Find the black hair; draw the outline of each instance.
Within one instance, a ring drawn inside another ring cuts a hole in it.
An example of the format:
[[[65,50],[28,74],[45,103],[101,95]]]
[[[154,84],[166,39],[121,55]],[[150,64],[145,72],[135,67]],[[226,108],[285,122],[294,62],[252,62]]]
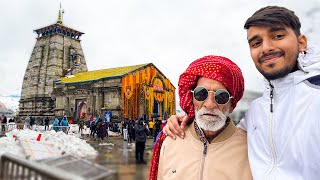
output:
[[[250,17],[249,17],[245,23],[244,28],[248,30],[251,26],[266,26],[271,27],[282,26],[290,28],[295,32],[296,36],[300,36],[301,35],[300,31],[301,25],[299,18],[296,16],[294,12],[286,8],[277,6],[268,6],[262,8],[257,11]]]

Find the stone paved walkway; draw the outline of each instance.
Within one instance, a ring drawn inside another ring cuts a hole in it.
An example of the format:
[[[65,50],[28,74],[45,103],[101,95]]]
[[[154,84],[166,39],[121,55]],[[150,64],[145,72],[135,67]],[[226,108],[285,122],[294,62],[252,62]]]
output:
[[[85,136],[85,140],[99,152],[99,154],[96,159],[92,161],[109,169],[114,169],[117,173],[117,178],[115,179],[122,180],[143,180],[148,179],[148,177],[152,152],[153,139],[148,139],[146,143],[145,158],[148,164],[135,164],[135,143],[129,144],[120,137],[110,137],[106,139],[102,140],[94,140]]]

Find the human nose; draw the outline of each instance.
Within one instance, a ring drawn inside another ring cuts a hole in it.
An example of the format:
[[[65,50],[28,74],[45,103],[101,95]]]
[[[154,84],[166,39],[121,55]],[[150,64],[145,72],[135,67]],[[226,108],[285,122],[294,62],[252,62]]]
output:
[[[265,54],[266,54],[275,50],[275,47],[273,45],[272,40],[270,40],[266,39],[268,40],[264,40],[262,44],[262,53]]]
[[[218,104],[216,103],[214,98],[214,94],[213,92],[209,92],[208,95],[207,99],[205,100],[203,106],[208,109],[213,109],[218,108]]]

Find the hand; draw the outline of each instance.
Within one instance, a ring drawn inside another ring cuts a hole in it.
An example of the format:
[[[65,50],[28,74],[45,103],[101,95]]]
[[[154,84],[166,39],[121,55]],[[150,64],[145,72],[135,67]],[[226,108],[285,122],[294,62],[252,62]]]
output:
[[[164,133],[168,136],[169,136],[174,139],[176,139],[176,136],[174,135],[178,135],[180,138],[184,139],[185,134],[183,130],[190,121],[193,121],[187,115],[182,117],[181,116],[173,115],[167,120],[167,123],[165,127],[163,129],[163,133]],[[179,122],[181,122],[181,124],[179,127]]]

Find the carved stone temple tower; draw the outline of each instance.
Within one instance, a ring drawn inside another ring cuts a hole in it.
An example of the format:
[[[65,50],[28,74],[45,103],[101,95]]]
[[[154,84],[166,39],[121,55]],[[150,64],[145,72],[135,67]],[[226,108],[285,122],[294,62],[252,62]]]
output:
[[[54,114],[55,100],[51,98],[51,96],[53,89],[53,82],[56,81],[62,77],[71,76],[76,73],[88,71],[85,58],[80,43],[80,37],[83,33],[65,26],[62,21],[64,11],[60,7],[57,23],[38,29],[34,30],[38,36],[26,69],[22,85],[21,98],[19,102],[19,117],[33,116],[37,120],[41,120],[48,116],[53,118]]]

